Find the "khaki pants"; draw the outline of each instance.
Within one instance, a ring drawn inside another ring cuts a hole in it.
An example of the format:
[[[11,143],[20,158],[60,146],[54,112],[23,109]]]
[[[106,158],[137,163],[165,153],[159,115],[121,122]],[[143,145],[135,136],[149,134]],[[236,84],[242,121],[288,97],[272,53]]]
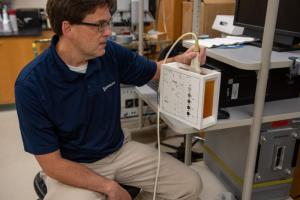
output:
[[[131,185],[142,189],[140,196],[143,200],[152,199],[157,165],[157,150],[149,146],[132,141],[131,141],[124,144],[120,150],[94,163],[84,164],[89,168],[102,176],[107,177],[125,185]],[[202,189],[202,184],[201,179],[198,174],[189,167],[165,153],[161,153],[161,163],[157,191],[157,199],[176,200],[196,200],[198,197]],[[102,194],[87,190],[78,188],[63,184],[49,177],[46,177],[46,183],[48,191],[45,200],[104,200],[107,198]]]

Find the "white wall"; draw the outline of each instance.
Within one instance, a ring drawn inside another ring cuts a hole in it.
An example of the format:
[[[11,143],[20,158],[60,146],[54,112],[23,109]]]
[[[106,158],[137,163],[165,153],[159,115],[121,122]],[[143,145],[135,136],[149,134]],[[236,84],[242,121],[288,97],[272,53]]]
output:
[[[12,4],[12,7],[15,8],[45,8],[46,6],[46,4],[47,0],[11,0]]]

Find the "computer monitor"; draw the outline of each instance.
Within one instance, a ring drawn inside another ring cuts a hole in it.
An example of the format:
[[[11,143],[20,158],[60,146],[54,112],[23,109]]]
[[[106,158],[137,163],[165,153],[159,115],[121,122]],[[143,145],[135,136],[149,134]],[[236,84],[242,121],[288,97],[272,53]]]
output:
[[[299,13],[300,5],[300,0],[280,0],[275,34],[274,41],[274,45],[273,49],[279,51],[287,51],[293,49],[294,45],[300,42],[300,11]],[[237,0],[236,5],[234,24],[245,28],[244,33],[246,35],[260,39],[262,39],[267,7],[268,0]]]

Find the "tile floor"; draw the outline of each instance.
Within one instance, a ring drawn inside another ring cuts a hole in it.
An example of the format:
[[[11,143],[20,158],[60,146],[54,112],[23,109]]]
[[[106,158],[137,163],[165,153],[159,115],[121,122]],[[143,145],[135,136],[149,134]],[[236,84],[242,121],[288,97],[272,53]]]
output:
[[[33,177],[40,169],[38,165],[33,156],[29,154],[24,152],[22,143],[19,131],[17,116],[16,111],[4,111],[0,112],[0,200],[32,200],[36,199],[33,187]]]

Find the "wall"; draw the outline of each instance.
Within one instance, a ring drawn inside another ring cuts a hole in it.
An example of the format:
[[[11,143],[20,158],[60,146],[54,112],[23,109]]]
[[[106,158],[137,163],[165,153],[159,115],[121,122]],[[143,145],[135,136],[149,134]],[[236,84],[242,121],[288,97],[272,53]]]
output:
[[[47,0],[11,0],[12,4],[12,7],[15,8],[45,8],[46,6],[46,4]]]

